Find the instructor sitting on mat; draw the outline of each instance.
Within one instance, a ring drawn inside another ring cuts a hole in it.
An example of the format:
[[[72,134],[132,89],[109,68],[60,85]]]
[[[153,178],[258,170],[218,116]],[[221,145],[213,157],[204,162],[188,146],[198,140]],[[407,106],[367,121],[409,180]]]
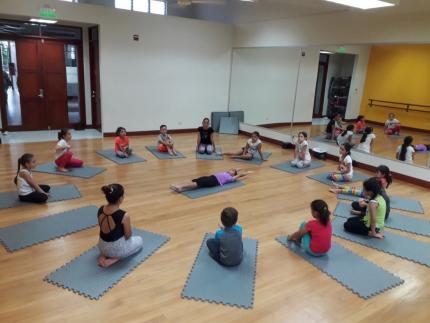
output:
[[[344,225],[344,229],[349,232],[361,235],[373,237],[381,239],[384,237],[381,231],[383,230],[385,222],[386,208],[386,203],[381,194],[381,186],[376,178],[370,178],[363,183],[364,194],[368,200],[368,204],[366,214],[364,217],[359,216],[348,218]]]
[[[241,169],[231,169],[225,172],[220,172],[210,176],[205,176],[194,179],[190,182],[179,184],[173,184],[169,187],[173,190],[179,193],[184,191],[196,189],[201,188],[207,188],[219,186],[237,181],[237,180],[246,176],[253,172],[249,171],[245,171],[241,173]]]
[[[109,204],[101,207],[98,211],[98,221],[100,228],[100,236],[98,246],[100,253],[98,260],[98,264],[103,267],[108,267],[119,261],[121,258],[125,258],[141,250],[143,243],[141,236],[132,236],[132,230],[130,218],[125,211],[119,208],[124,199],[124,189],[122,185],[118,184],[110,184],[101,188]]]
[[[202,126],[198,128],[197,148],[196,149],[198,153],[211,155],[212,153],[216,151],[215,143],[213,137],[213,135],[214,131],[212,127],[210,127],[210,122],[209,118],[204,118],[202,122]]]

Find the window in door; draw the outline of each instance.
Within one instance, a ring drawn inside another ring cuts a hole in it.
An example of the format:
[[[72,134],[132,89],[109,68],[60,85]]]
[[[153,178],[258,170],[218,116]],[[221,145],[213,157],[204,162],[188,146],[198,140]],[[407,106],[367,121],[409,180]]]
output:
[[[4,40],[0,40],[0,46],[2,74],[2,80],[3,100],[2,104],[6,109],[7,121],[9,126],[22,126],[22,121],[20,99],[20,94],[17,80],[18,74],[16,52],[16,45],[14,41]]]
[[[79,89],[80,91],[79,82],[78,71],[77,46],[72,44],[65,44],[64,47],[65,61],[66,71],[67,91],[67,95],[68,117],[69,123],[73,124],[80,123],[81,120],[80,115],[80,96]]]

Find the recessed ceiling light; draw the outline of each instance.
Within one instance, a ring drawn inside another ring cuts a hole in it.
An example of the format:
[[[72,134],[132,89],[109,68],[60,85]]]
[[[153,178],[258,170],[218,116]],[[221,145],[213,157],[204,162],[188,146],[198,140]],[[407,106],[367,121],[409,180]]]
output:
[[[393,0],[324,0],[326,1],[335,3],[348,6],[354,7],[362,9],[370,9],[377,8],[394,6],[399,3],[399,1]]]
[[[41,18],[31,18],[30,21],[33,22],[42,23],[49,24],[53,24],[57,23],[57,20],[39,19]]]

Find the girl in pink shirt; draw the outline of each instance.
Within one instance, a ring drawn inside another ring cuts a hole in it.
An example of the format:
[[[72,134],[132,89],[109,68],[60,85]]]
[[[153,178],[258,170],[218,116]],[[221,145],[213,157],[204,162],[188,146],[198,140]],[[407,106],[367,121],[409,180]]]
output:
[[[116,131],[115,145],[114,149],[117,156],[121,158],[127,158],[132,154],[132,150],[129,145],[129,139],[127,135],[126,130],[124,127],[118,127]]]
[[[303,222],[300,226],[298,231],[288,236],[288,240],[301,244],[305,251],[312,256],[321,256],[326,254],[330,250],[331,246],[332,226],[330,220],[330,212],[327,203],[322,200],[314,200],[311,204],[312,217],[315,219],[308,222]]]
[[[179,193],[187,190],[191,190],[201,188],[207,188],[211,187],[220,186],[237,181],[237,180],[246,176],[252,172],[246,171],[241,172],[241,169],[234,169],[234,168],[224,172],[219,172],[209,176],[205,176],[194,179],[190,182],[179,184],[173,184],[169,187],[173,190]]]

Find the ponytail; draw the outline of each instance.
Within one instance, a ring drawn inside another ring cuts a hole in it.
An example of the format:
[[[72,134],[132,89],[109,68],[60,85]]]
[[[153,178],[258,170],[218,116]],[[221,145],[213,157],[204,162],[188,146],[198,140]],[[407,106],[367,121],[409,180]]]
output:
[[[399,156],[399,160],[404,161],[405,161],[406,157],[407,148],[412,144],[413,138],[412,136],[406,136],[404,139],[404,143],[402,144],[401,149]]]
[[[381,173],[387,182],[387,189],[391,183],[392,185],[393,179],[390,170],[387,166],[383,165],[381,165],[377,167],[376,170]]]
[[[373,128],[371,127],[366,127],[363,134],[361,139],[360,142],[360,143],[364,143],[366,140],[368,135],[372,133],[373,132]]]
[[[124,189],[122,185],[114,183],[115,184],[110,184],[102,187],[101,189],[102,191],[105,195],[106,199],[109,204],[116,204],[124,195]]]
[[[351,154],[351,150],[353,146],[353,145],[347,142],[342,145],[346,151],[347,152],[346,155],[350,155]]]
[[[320,200],[315,200],[311,202],[311,209],[319,214],[318,218],[319,222],[325,226],[329,223],[331,212],[329,211],[327,203],[325,201],[318,199]]]
[[[34,158],[34,155],[29,153],[25,153],[27,154],[23,154],[17,161],[17,171],[14,180],[15,186],[17,183],[17,177],[21,169],[21,165],[23,168],[28,163]]]
[[[62,128],[58,133],[58,140],[60,140],[64,139],[64,138],[68,132],[70,130],[66,128]]]

